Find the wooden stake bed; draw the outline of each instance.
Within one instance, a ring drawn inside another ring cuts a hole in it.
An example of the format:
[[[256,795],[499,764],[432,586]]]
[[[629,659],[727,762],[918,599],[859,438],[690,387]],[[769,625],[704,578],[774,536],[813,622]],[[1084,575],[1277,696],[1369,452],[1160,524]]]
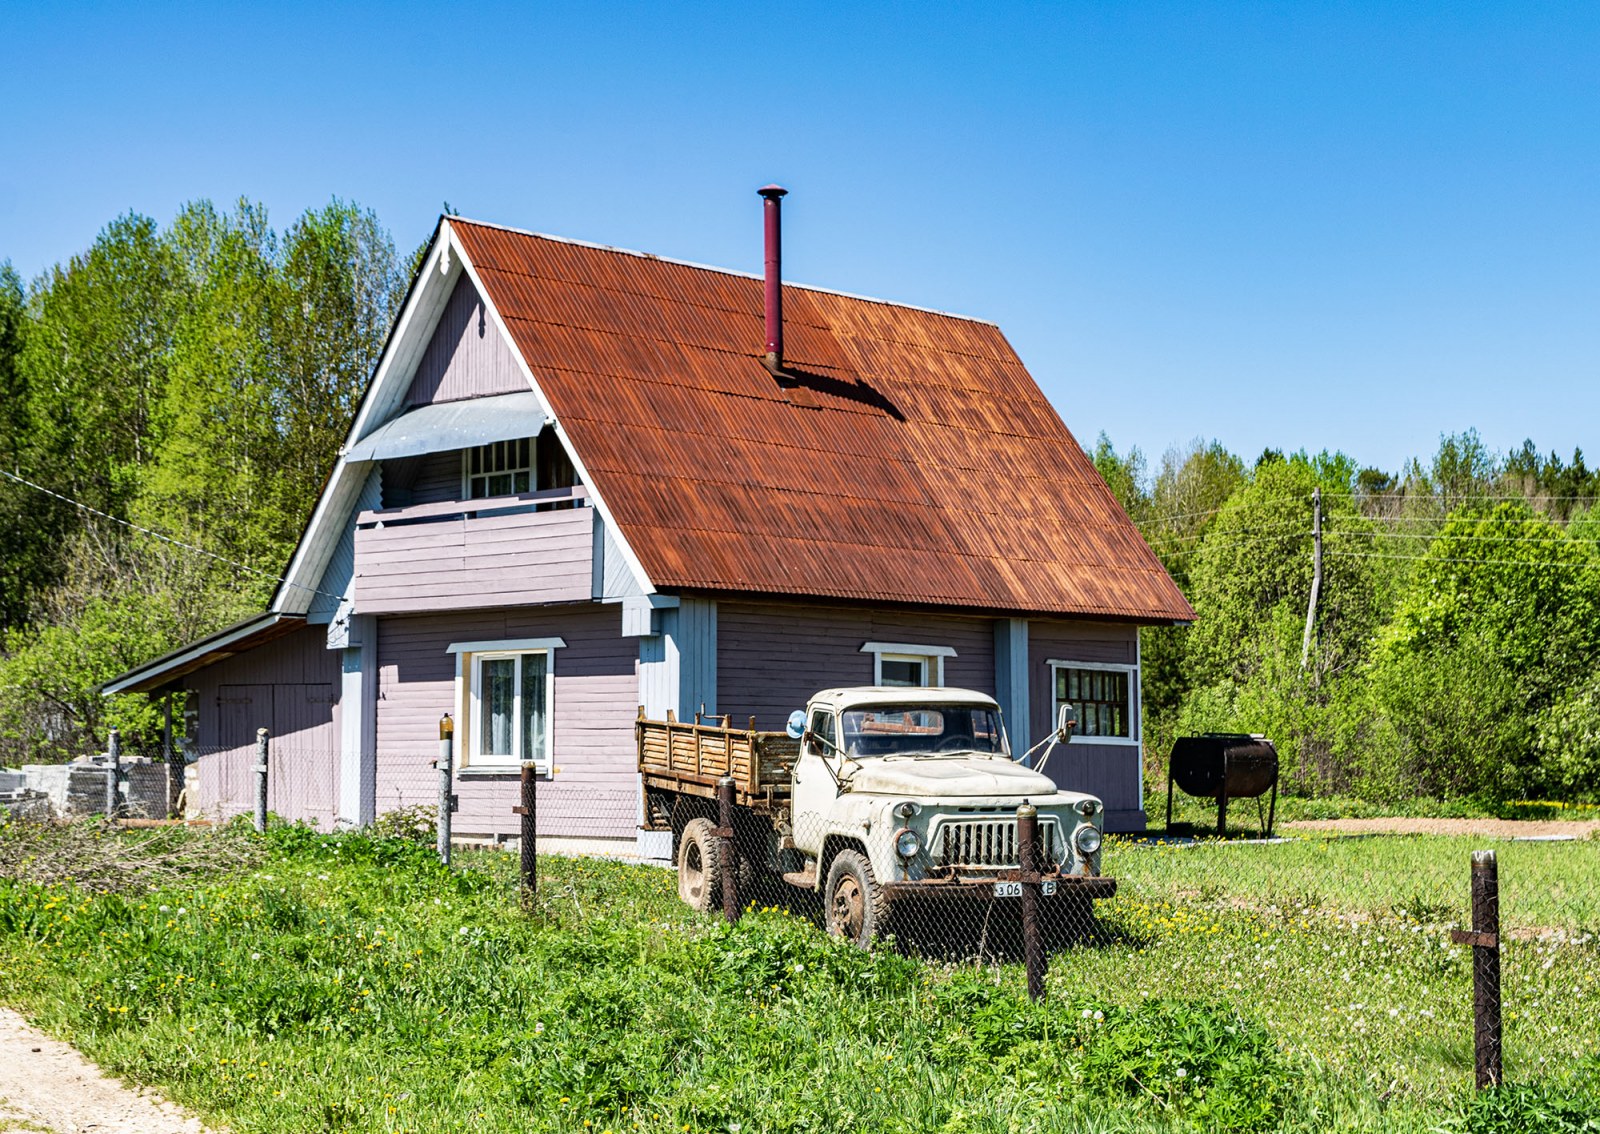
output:
[[[636,724],[638,764],[646,791],[663,790],[715,800],[717,780],[730,774],[735,780],[736,803],[765,813],[781,802],[786,802],[790,793],[790,772],[799,754],[799,741],[782,732],[759,732],[752,717],[748,729],[733,729],[727,716],[702,718],[697,714],[694,723],[676,721],[669,710],[666,721],[646,719],[642,706]]]

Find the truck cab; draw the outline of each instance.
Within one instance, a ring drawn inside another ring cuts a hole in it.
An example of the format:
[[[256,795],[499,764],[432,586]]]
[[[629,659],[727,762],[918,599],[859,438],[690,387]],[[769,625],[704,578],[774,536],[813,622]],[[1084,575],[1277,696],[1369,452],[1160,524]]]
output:
[[[793,768],[789,846],[804,866],[784,875],[787,881],[819,891],[832,931],[864,942],[884,929],[891,903],[917,895],[946,894],[990,899],[1007,892],[1020,867],[1017,809],[1026,802],[1037,809],[1041,874],[1047,875],[1046,893],[1082,904],[1114,892],[1114,881],[1100,876],[1103,806],[1095,796],[1059,790],[1051,779],[1017,762],[1011,754],[998,703],[986,694],[951,688],[855,687],[820,691],[791,721],[790,734],[801,724],[799,753]]]

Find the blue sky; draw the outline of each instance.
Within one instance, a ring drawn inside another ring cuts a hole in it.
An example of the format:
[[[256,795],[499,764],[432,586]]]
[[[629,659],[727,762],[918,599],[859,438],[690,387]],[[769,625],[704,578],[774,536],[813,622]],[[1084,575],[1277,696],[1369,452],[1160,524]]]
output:
[[[374,208],[404,249],[425,238],[445,200],[468,216],[753,271],[760,269],[759,184],[787,184],[785,267],[790,279],[987,317],[999,323],[1082,442],[1104,431],[1151,454],[1203,435],[1252,458],[1265,446],[1341,449],[1384,468],[1435,449],[1439,434],[1476,426],[1493,448],[1600,446],[1600,4],[1261,3],[841,4],[64,4],[12,2],[0,17],[0,251],[28,277],[84,248],[109,219],[131,208],[165,222],[186,199],[262,200],[279,225],[336,195]]]

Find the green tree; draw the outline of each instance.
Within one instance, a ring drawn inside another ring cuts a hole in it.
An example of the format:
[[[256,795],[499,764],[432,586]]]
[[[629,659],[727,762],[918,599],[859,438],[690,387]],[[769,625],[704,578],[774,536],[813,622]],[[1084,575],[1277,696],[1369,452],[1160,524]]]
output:
[[[1176,727],[1266,732],[1278,743],[1288,782],[1300,791],[1345,788],[1354,776],[1345,687],[1364,659],[1378,616],[1371,555],[1372,524],[1359,513],[1352,490],[1356,469],[1342,454],[1300,455],[1258,464],[1247,486],[1234,494],[1216,517],[1195,555],[1190,594],[1199,620],[1187,634],[1184,664],[1190,684]],[[1323,490],[1325,544],[1324,569],[1308,673],[1300,670],[1300,644],[1313,573],[1310,497],[1318,486]]]
[[[1374,688],[1402,746],[1405,766],[1425,790],[1503,796],[1515,792],[1576,789],[1586,762],[1581,740],[1563,744],[1559,719],[1579,729],[1589,701],[1586,688],[1600,654],[1600,556],[1584,536],[1571,534],[1524,503],[1505,502],[1493,507],[1469,503],[1453,514],[1417,564],[1394,616],[1382,633],[1374,667]],[[1449,706],[1477,707],[1471,711],[1450,712]]]

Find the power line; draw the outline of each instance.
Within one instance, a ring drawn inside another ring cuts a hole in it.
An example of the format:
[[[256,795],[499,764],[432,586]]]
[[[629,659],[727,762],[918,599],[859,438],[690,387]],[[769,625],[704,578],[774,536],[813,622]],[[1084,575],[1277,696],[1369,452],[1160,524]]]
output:
[[[1453,558],[1438,558],[1426,555],[1406,555],[1391,553],[1349,551],[1330,547],[1329,554],[1351,557],[1374,558],[1452,564],[1485,565],[1503,565],[1527,568],[1534,567],[1561,567],[1600,570],[1600,564],[1588,562],[1567,562],[1551,560],[1536,561],[1522,560]]]
[[[26,479],[14,473],[0,469],[1,476],[88,513],[186,550],[249,573],[281,583],[287,582],[287,577],[256,568],[127,520],[112,515]],[[342,597],[316,588],[290,583],[292,587],[341,601]]]

